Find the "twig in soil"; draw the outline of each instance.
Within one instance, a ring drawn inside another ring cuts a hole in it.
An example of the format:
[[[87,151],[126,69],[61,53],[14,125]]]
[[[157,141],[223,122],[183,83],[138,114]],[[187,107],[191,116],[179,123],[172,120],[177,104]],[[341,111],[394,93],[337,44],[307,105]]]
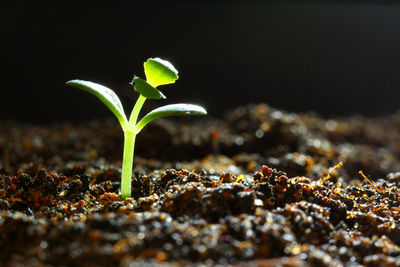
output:
[[[336,172],[336,170],[343,166],[343,164],[344,163],[340,162],[332,168],[329,172],[328,175],[320,179],[320,182],[321,184],[326,181],[330,179],[332,175]]]
[[[366,181],[367,179],[367,182],[371,184],[376,190],[377,191],[380,193],[382,193],[382,191],[378,189],[378,188],[375,183],[368,179],[366,175],[360,170],[359,173]]]
[[[219,141],[220,131],[219,133],[218,129],[213,129],[210,133],[211,140],[212,144],[213,154],[215,155],[219,155],[220,153],[219,145]]]

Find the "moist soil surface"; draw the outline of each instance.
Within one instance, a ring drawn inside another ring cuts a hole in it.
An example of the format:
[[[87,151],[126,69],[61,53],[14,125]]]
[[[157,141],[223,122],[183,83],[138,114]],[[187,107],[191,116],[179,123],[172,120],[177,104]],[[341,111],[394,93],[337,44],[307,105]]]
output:
[[[207,117],[198,120],[181,118],[155,121],[137,137],[132,185],[132,198],[124,200],[120,198],[120,181],[123,138],[122,131],[114,119],[99,120],[81,124],[64,123],[47,126],[26,125],[7,121],[0,122],[0,266],[174,266],[225,265],[248,266],[400,266],[400,172],[400,128],[400,113],[376,118],[355,116],[339,119],[324,119],[314,114],[296,114],[274,109],[264,104],[237,108],[220,120]],[[360,169],[370,178],[371,184],[359,174]]]

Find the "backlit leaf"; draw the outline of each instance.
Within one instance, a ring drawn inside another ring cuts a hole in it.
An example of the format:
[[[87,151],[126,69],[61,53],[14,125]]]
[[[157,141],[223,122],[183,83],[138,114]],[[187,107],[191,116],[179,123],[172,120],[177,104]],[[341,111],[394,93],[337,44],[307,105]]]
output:
[[[119,121],[123,129],[127,124],[127,119],[122,105],[119,98],[114,92],[114,91],[102,85],[88,81],[78,80],[72,80],[65,83],[68,85],[86,91],[96,96],[112,111]]]
[[[155,87],[166,84],[174,83],[178,78],[178,72],[171,63],[165,60],[158,58],[150,58],[144,63],[144,67],[147,80],[148,83]]]
[[[153,120],[161,117],[172,116],[198,115],[207,115],[207,112],[203,107],[195,105],[189,104],[171,104],[173,105],[169,105],[163,106],[154,110],[149,113],[138,123],[136,127],[138,133],[145,125],[146,125]]]
[[[144,80],[140,78],[135,76],[133,79],[134,86],[134,90],[138,92],[145,97],[151,99],[164,99],[166,98],[164,94],[160,91]]]

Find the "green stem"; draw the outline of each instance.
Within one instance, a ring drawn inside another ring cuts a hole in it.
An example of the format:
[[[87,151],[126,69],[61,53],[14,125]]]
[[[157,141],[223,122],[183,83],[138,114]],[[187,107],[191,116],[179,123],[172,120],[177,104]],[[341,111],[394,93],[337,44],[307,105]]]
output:
[[[147,97],[140,95],[136,102],[131,114],[129,121],[128,126],[124,128],[124,147],[122,167],[121,188],[121,195],[123,199],[131,197],[131,186],[133,163],[134,153],[134,149],[135,141],[137,133],[136,128],[136,122],[140,111]]]
[[[141,95],[140,95],[136,102],[134,107],[130,116],[129,123],[130,130],[131,129],[135,129],[136,124],[139,113],[146,99],[147,98]]]
[[[135,143],[136,133],[132,131],[127,131],[125,132],[124,133],[124,144],[123,161],[122,166],[121,189],[121,194],[123,199],[125,199],[131,197],[131,189],[132,171],[133,167],[134,147]]]

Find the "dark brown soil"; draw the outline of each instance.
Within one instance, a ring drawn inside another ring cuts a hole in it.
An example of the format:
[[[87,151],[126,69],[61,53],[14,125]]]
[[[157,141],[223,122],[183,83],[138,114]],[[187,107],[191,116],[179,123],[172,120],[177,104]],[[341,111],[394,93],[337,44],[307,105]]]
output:
[[[287,113],[262,104],[238,108],[221,120],[205,118],[194,122],[190,119],[159,120],[145,130],[137,139],[134,177],[132,181],[133,194],[131,199],[121,200],[119,191],[122,148],[122,131],[113,119],[90,122],[82,125],[62,124],[47,126],[22,125],[12,122],[0,122],[0,258],[2,266],[144,266],[216,265],[267,266],[400,266],[400,171],[400,129],[400,114],[371,119],[355,116],[344,119],[322,119],[316,115]],[[376,183],[376,188],[363,179],[359,172],[360,169]],[[344,164],[334,172],[329,170],[340,162]],[[331,173],[331,179],[321,179]]]

